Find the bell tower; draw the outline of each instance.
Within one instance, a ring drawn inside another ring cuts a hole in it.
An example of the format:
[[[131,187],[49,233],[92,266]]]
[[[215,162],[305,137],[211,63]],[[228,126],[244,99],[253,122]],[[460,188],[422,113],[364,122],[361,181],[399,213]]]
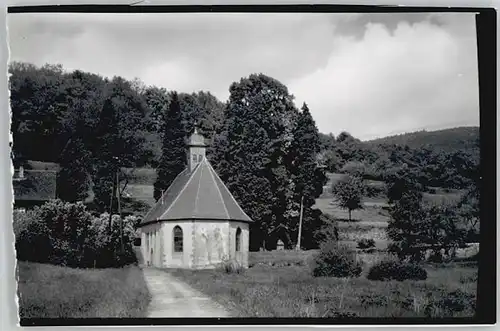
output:
[[[187,163],[190,171],[193,171],[197,164],[201,162],[205,158],[206,146],[205,139],[202,135],[198,133],[196,126],[194,132],[188,140],[187,148],[188,146],[187,155]]]

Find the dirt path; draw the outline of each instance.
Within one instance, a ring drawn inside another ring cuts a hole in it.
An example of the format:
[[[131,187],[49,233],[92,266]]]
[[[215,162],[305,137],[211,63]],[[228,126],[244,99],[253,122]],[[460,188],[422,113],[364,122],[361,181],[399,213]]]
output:
[[[152,296],[152,300],[148,308],[148,317],[230,317],[228,311],[198,291],[168,274],[168,272],[152,268],[144,268],[143,271],[147,285]]]

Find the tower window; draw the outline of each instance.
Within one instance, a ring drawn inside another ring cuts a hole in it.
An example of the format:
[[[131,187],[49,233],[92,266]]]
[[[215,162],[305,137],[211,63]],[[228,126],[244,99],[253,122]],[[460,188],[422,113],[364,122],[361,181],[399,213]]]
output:
[[[198,155],[198,162],[201,162],[203,157],[202,155]]]
[[[179,226],[175,226],[173,230],[174,240],[174,252],[183,252],[183,234],[182,230]]]
[[[192,157],[193,161],[193,162],[197,162],[197,155],[195,154],[194,153]]]

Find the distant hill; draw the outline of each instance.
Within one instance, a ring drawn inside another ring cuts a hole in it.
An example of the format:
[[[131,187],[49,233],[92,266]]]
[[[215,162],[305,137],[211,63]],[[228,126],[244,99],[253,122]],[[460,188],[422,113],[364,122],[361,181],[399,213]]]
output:
[[[479,127],[459,127],[455,128],[433,131],[420,131],[385,137],[364,142],[367,144],[374,145],[382,144],[385,145],[406,145],[412,148],[420,148],[426,146],[431,147],[434,149],[440,149],[447,152],[458,150],[466,150],[478,148],[479,134]]]

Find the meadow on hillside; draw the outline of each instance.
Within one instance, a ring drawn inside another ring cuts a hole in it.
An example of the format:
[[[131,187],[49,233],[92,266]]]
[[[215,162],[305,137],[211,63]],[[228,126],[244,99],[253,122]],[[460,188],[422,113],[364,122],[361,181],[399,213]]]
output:
[[[440,318],[445,317],[472,317],[475,312],[475,306],[477,283],[477,262],[454,262],[447,264],[428,264],[426,268],[428,275],[427,280],[417,281],[410,280],[400,281],[373,281],[366,278],[369,263],[364,262],[363,274],[357,278],[313,277],[309,266],[316,252],[275,251],[277,252],[251,252],[250,259],[252,267],[240,273],[228,273],[221,269],[209,270],[180,270],[170,269],[166,271],[191,285],[232,310],[236,316],[245,317],[377,317],[381,318],[402,317]]]

